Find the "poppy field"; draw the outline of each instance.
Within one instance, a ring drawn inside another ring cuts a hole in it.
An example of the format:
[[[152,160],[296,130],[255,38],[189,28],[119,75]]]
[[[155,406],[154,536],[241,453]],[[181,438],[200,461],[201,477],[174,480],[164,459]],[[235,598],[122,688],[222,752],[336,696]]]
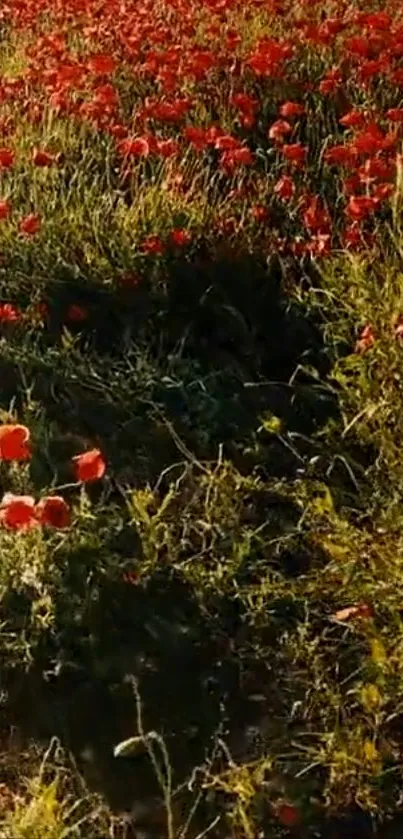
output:
[[[342,839],[402,839],[403,819],[403,5],[397,0],[3,0],[0,6],[0,759],[0,839]]]

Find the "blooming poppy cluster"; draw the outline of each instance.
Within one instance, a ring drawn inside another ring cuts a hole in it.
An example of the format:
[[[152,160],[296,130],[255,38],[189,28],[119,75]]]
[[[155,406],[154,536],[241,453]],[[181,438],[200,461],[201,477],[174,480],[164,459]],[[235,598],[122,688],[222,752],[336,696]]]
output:
[[[51,495],[43,497],[37,503],[31,495],[16,495],[6,492],[0,505],[0,523],[5,527],[16,530],[27,529],[40,525],[61,529],[68,527],[71,522],[71,510],[64,498],[58,495]],[[29,460],[32,454],[29,428],[21,424],[3,424],[0,428],[0,461],[11,462],[21,462]],[[102,478],[106,470],[106,464],[103,456],[99,449],[93,449],[82,453],[72,458],[72,465],[76,481],[80,483],[88,483]]]
[[[0,303],[0,324],[15,324],[23,322],[29,323],[33,321],[37,324],[40,320],[43,324],[49,316],[49,308],[45,301],[41,301],[38,303],[32,304],[24,310],[14,303],[10,302]],[[87,321],[89,317],[89,313],[87,308],[77,303],[72,303],[65,309],[65,319],[68,323],[81,324]]]
[[[14,140],[20,115],[37,127],[47,114],[74,126],[83,123],[109,139],[108,162],[112,153],[123,186],[139,166],[149,173],[164,165],[181,169],[181,162],[197,161],[221,180],[221,194],[232,195],[227,218],[218,217],[214,228],[234,235],[255,236],[255,243],[299,258],[307,254],[319,259],[330,255],[334,249],[364,250],[376,246],[378,223],[390,210],[402,161],[399,155],[403,133],[403,25],[397,0],[385,0],[377,10],[357,8],[356,3],[336,0],[329,11],[303,0],[294,3],[230,0],[161,0],[157,16],[152,0],[120,0],[54,3],[49,0],[8,0],[1,12],[1,20],[13,30],[24,32],[24,68],[12,76],[5,74],[0,81],[0,99],[6,111],[1,119],[0,169],[12,178],[19,166],[62,171],[70,156],[41,139],[24,155]],[[46,210],[39,203],[17,221],[23,241],[46,229]],[[139,243],[139,254],[161,256],[167,249],[159,231],[148,230]],[[14,201],[11,188],[0,202],[0,221],[11,218]],[[170,243],[180,247],[189,242],[188,228],[182,224],[170,234]],[[234,178],[249,189],[247,197],[235,198]],[[75,31],[84,39],[82,49],[73,47]],[[278,217],[282,210],[285,230],[278,230]],[[124,91],[121,79],[131,79]],[[305,62],[307,51],[313,55],[312,61]],[[245,212],[245,201],[250,201],[249,212]]]
[[[71,512],[69,506],[62,496],[44,496],[37,504],[33,496],[16,495],[6,492],[0,505],[0,523],[7,528],[15,530],[28,529],[40,525],[44,525],[59,529],[67,528],[71,522]]]

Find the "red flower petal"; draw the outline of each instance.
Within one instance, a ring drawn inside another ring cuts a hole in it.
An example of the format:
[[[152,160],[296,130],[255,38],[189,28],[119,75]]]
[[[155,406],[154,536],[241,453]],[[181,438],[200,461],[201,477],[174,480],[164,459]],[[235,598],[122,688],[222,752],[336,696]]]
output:
[[[15,424],[6,424],[0,427],[0,459],[8,461],[21,461],[28,460],[31,456],[31,449],[29,444],[30,436],[30,432],[28,428],[23,425]]]
[[[36,166],[41,167],[46,167],[50,166],[56,162],[56,155],[50,153],[45,150],[35,148],[32,157],[32,161]]]
[[[92,72],[102,74],[109,74],[114,72],[116,68],[116,63],[114,59],[110,56],[106,54],[99,54],[91,56],[88,62],[88,66]]]
[[[0,523],[9,528],[17,530],[20,529],[26,529],[34,526],[38,524],[35,514],[35,501],[33,497],[29,496],[16,496],[8,492],[4,497],[0,507]]]
[[[62,496],[46,496],[36,505],[36,515],[38,520],[41,524],[50,526],[59,529],[69,527],[71,523],[71,512],[69,506]]]
[[[100,450],[95,448],[89,451],[73,457],[73,462],[77,481],[84,482],[90,482],[102,478],[106,470],[106,465],[105,460]]]
[[[0,305],[0,323],[14,323],[18,322],[21,318],[21,312],[14,304],[10,303],[4,303]]]
[[[11,210],[11,204],[8,200],[4,199],[3,199],[1,200],[0,201],[0,220],[3,220],[9,217]]]
[[[41,222],[39,217],[34,214],[30,214],[23,218],[20,222],[19,226],[20,232],[26,235],[33,235],[38,232],[41,226]]]
[[[13,151],[9,149],[5,148],[0,148],[0,168],[9,169],[13,164],[15,159],[15,155]]]
[[[80,322],[84,322],[88,317],[88,313],[85,308],[84,308],[79,305],[75,304],[71,304],[68,309],[66,315],[68,320],[79,323]]]
[[[276,810],[276,814],[279,821],[281,825],[288,827],[292,827],[296,825],[300,822],[300,814],[297,808],[293,805],[286,802],[279,806]]]

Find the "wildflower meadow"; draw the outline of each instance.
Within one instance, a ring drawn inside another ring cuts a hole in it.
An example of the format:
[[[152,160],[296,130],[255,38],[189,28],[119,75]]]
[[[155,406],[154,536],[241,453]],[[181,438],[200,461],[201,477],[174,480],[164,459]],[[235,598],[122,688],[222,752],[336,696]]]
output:
[[[0,16],[0,839],[402,839],[403,824],[403,3],[396,0],[1,0]]]

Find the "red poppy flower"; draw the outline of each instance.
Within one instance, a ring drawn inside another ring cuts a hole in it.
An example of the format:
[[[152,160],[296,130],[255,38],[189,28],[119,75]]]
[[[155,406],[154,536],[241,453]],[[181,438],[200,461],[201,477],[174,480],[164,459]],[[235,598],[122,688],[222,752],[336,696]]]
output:
[[[91,482],[102,478],[106,470],[106,464],[103,456],[100,450],[96,448],[89,451],[73,457],[73,462],[77,481],[84,482]]]
[[[360,110],[353,109],[347,113],[339,120],[340,124],[346,127],[361,127],[365,120],[364,114]]]
[[[382,201],[386,200],[391,197],[394,193],[396,189],[395,185],[390,183],[383,183],[376,185],[373,191],[373,199],[377,201]]]
[[[41,167],[47,167],[53,165],[56,161],[56,155],[50,153],[45,150],[41,150],[36,148],[33,150],[32,161],[36,166]]]
[[[128,138],[121,141],[118,147],[119,153],[125,157],[147,157],[150,153],[150,143],[148,139],[143,137],[138,137],[136,138]]]
[[[369,60],[365,62],[360,66],[359,71],[359,79],[363,82],[376,76],[388,70],[389,66],[389,60],[386,56],[375,60]]]
[[[285,144],[281,147],[281,151],[286,158],[290,161],[296,164],[302,164],[305,160],[307,153],[307,147],[298,142],[293,144]]]
[[[164,140],[158,140],[156,148],[158,153],[164,158],[168,158],[173,156],[177,154],[179,150],[179,145],[177,141],[171,138]]]
[[[190,232],[184,229],[177,228],[171,231],[170,235],[170,239],[172,243],[178,247],[182,247],[190,243],[192,238]]]
[[[190,142],[195,149],[200,151],[206,148],[208,142],[207,133],[205,129],[199,127],[191,126],[186,126],[184,129],[184,135],[186,139]]]
[[[309,198],[305,206],[303,214],[303,221],[305,226],[309,231],[316,232],[323,232],[327,231],[330,225],[330,217],[326,209],[323,205],[319,196],[314,196]]]
[[[18,322],[21,318],[21,313],[19,309],[15,305],[11,303],[0,304],[0,323],[14,323]]]
[[[211,125],[206,131],[206,140],[207,144],[219,149],[220,143],[217,145],[218,140],[222,141],[221,151],[229,150],[241,147],[241,142],[237,140],[230,135],[226,135],[224,131],[217,125]]]
[[[98,103],[98,105],[104,106],[105,110],[110,109],[113,111],[118,104],[119,100],[118,93],[115,87],[111,83],[107,83],[99,86],[95,89],[94,103]]]
[[[235,164],[250,165],[254,163],[254,156],[250,149],[245,146],[232,152],[227,153]]]
[[[390,138],[384,135],[384,134],[376,123],[371,123],[363,130],[355,136],[352,146],[357,153],[373,155],[382,150],[387,149],[390,144]]]
[[[276,814],[279,821],[283,826],[288,827],[293,827],[297,825],[300,821],[300,814],[297,808],[293,805],[289,803],[285,802],[276,808]]]
[[[366,218],[375,211],[378,205],[378,199],[376,198],[364,196],[350,196],[348,204],[345,211],[350,218],[355,221],[360,221]]]
[[[392,23],[392,19],[388,13],[383,11],[380,11],[367,14],[363,22],[371,29],[387,31],[390,29]]]
[[[175,123],[179,121],[189,110],[191,106],[191,101],[187,98],[178,98],[170,102],[149,102],[143,110],[144,115],[164,122]]]
[[[240,148],[240,141],[230,135],[223,135],[216,138],[214,143],[215,149],[222,151],[233,151]]]
[[[361,181],[359,176],[356,172],[343,181],[342,188],[343,186],[343,192],[346,197],[353,195],[360,189],[361,185]]]
[[[336,91],[343,82],[342,74],[338,68],[333,68],[327,72],[321,81],[319,85],[319,91],[325,95],[329,95],[336,92]]]
[[[161,255],[164,251],[164,247],[163,243],[159,237],[155,235],[151,235],[142,242],[141,247],[144,253],[151,254],[156,254]]]
[[[296,102],[288,101],[281,105],[280,109],[280,113],[281,117],[288,119],[294,117],[303,115],[305,112],[305,107],[301,104]]]
[[[330,254],[331,246],[331,236],[327,233],[319,232],[314,236],[312,237],[310,241],[306,243],[306,251],[313,256],[318,257],[328,256]]]
[[[21,220],[19,225],[19,229],[22,234],[30,236],[36,234],[40,229],[41,225],[41,221],[38,215],[33,214],[29,214]]]
[[[91,56],[88,62],[88,66],[91,71],[95,73],[102,74],[109,74],[114,72],[116,68],[116,63],[114,59],[110,56],[105,54],[99,54]]]
[[[115,123],[107,128],[108,132],[117,139],[121,140],[127,136],[127,128],[123,125],[119,123]]]
[[[26,426],[19,424],[5,424],[0,427],[0,460],[11,461],[23,461],[27,460],[31,457],[30,438],[30,431]]]
[[[359,168],[358,173],[360,180],[365,183],[368,183],[372,180],[380,179],[385,181],[394,178],[395,168],[392,164],[381,158],[377,157],[367,158],[364,165]]]
[[[230,104],[231,104],[239,109],[245,118],[250,118],[254,123],[254,112],[258,109],[259,105],[259,100],[253,97],[246,93],[241,92],[233,94],[230,98]]]
[[[11,205],[9,201],[4,199],[0,201],[0,220],[3,220],[9,217],[11,210]]]
[[[243,127],[248,129],[253,127],[256,123],[256,119],[255,115],[251,114],[245,114],[240,116],[240,123]]]
[[[261,205],[254,205],[251,209],[251,214],[254,219],[258,222],[262,222],[268,220],[270,214],[267,208]]]
[[[393,72],[390,77],[390,81],[399,87],[403,85],[403,67],[400,67]]]
[[[224,152],[221,156],[220,163],[221,167],[228,173],[231,173],[238,165],[250,165],[253,163],[254,159],[253,155],[249,148],[245,147],[241,147],[233,150]]]
[[[361,354],[365,352],[374,345],[375,341],[375,334],[373,328],[371,324],[367,324],[362,330],[358,340],[356,344],[355,351]]]
[[[0,523],[9,528],[17,530],[30,528],[38,524],[35,513],[35,499],[30,496],[18,496],[8,492],[3,498],[0,507]]]
[[[358,251],[371,248],[375,242],[375,234],[367,231],[364,231],[358,222],[353,222],[345,232],[343,237],[344,245],[346,248]]]
[[[14,163],[15,159],[15,153],[11,149],[5,148],[0,148],[0,168],[7,169],[11,167]]]
[[[277,182],[274,187],[274,192],[280,199],[285,200],[290,200],[293,196],[295,192],[295,184],[293,180],[290,176],[284,175]]]
[[[344,41],[344,48],[349,52],[362,58],[366,58],[370,55],[371,47],[367,38],[363,36],[354,36],[349,38]]]
[[[66,316],[69,321],[78,323],[83,322],[88,319],[88,314],[87,310],[83,307],[77,304],[71,304],[67,311]]]
[[[391,121],[399,123],[403,123],[403,108],[392,108],[387,111],[386,116]]]
[[[274,70],[278,70],[285,60],[293,55],[293,45],[280,42],[268,38],[267,41],[262,41],[257,47],[254,53],[247,59],[247,63],[254,71],[258,75],[272,75]]]
[[[65,92],[61,90],[56,90],[49,98],[49,104],[53,109],[59,113],[63,112],[67,112],[69,109],[69,101],[68,96]]]
[[[268,134],[269,139],[278,141],[282,141],[286,135],[292,131],[292,127],[289,122],[283,119],[281,119],[274,122],[269,129]]]
[[[62,496],[49,496],[44,498],[36,505],[36,516],[39,522],[43,525],[47,525],[59,529],[67,528],[71,523],[71,512],[69,506]]]
[[[339,144],[327,149],[324,154],[324,158],[329,165],[351,165],[355,164],[357,157],[357,153],[351,146]]]
[[[86,72],[85,67],[82,65],[70,63],[63,63],[58,66],[57,70],[56,85],[78,85],[82,82]]]

